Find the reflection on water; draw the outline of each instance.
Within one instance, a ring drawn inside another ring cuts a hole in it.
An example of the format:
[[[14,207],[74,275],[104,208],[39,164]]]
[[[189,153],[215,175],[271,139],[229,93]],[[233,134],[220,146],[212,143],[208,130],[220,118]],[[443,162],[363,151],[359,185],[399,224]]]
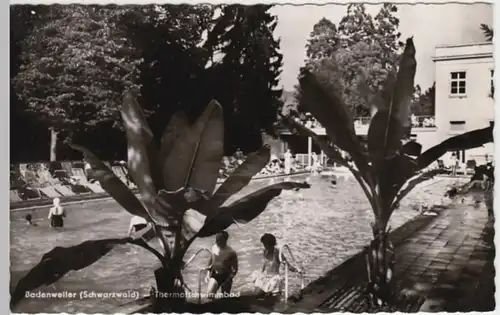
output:
[[[249,285],[247,278],[256,269],[261,268],[261,257],[262,249],[259,241],[262,234],[268,232],[275,234],[280,244],[288,243],[295,258],[306,266],[306,284],[345,260],[365,246],[371,237],[370,226],[373,216],[365,197],[355,181],[340,181],[334,189],[328,181],[316,178],[312,180],[310,189],[295,192],[286,191],[272,201],[267,210],[255,220],[245,225],[233,226],[229,229],[229,244],[238,252],[240,270],[235,279],[234,291],[242,290]],[[13,284],[40,260],[41,256],[55,246],[71,246],[89,239],[126,236],[130,216],[112,201],[100,201],[67,206],[68,216],[64,231],[54,231],[49,228],[46,209],[35,212],[33,216],[39,227],[27,227],[22,219],[27,212],[11,212],[11,277]],[[142,248],[128,245],[118,247],[98,262],[82,270],[70,272],[54,285],[40,288],[44,292],[95,290],[102,292],[126,291],[139,288],[142,294],[148,294],[150,286],[155,285],[153,271],[160,265],[155,257]],[[16,312],[104,312],[128,301],[112,300],[29,299],[20,303]],[[198,269],[208,263],[208,253],[199,256],[184,272],[186,282],[195,293],[198,287]],[[418,213],[403,205],[393,216],[390,225],[394,229]],[[195,240],[187,254],[186,260],[201,247],[212,247],[213,238]],[[260,188],[268,182],[257,181],[251,183],[241,194],[245,194]],[[293,290],[298,290],[300,279],[292,274],[290,284]],[[411,193],[408,198],[417,198]]]

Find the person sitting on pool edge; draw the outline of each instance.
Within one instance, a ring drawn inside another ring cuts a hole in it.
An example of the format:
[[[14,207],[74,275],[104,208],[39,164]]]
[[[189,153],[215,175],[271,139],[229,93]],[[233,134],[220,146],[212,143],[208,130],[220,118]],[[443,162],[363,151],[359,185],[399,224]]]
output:
[[[272,296],[281,293],[282,287],[283,279],[279,272],[282,263],[287,264],[290,271],[297,272],[303,272],[296,268],[289,263],[284,256],[280,260],[280,252],[276,247],[277,241],[275,236],[269,233],[265,233],[260,240],[264,247],[263,254],[263,265],[261,271],[255,271],[250,277],[254,282],[254,290],[253,294],[258,295],[268,295]]]
[[[54,198],[53,203],[54,206],[50,208],[48,218],[50,222],[50,226],[54,228],[62,228],[64,224],[64,219],[62,219],[66,216],[64,208],[60,205],[60,199],[58,198]]]
[[[210,299],[214,298],[216,293],[220,288],[222,294],[229,294],[231,291],[233,280],[238,271],[238,258],[236,253],[227,243],[229,235],[225,230],[215,235],[215,243],[212,248],[213,258],[209,263],[210,267],[209,272],[207,294]]]

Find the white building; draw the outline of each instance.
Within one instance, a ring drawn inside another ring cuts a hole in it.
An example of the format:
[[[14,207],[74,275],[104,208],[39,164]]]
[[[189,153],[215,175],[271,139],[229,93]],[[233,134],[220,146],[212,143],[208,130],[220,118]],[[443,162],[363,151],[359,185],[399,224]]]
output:
[[[492,43],[478,43],[463,45],[445,45],[436,47],[436,53],[434,58],[435,66],[436,96],[435,112],[436,116],[437,137],[439,142],[455,135],[479,128],[484,128],[493,123],[494,117],[493,80],[494,64]],[[487,154],[490,159],[494,151],[493,144],[487,144],[483,147],[455,153],[462,163],[474,158],[478,163],[484,163]],[[451,157],[451,152],[442,158],[447,163]]]

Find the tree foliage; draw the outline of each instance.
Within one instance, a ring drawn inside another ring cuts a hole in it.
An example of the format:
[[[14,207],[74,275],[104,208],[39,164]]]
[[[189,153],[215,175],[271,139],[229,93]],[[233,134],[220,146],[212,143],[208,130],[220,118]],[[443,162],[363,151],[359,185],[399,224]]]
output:
[[[142,60],[135,58],[132,50],[123,34],[116,30],[117,16],[121,11],[103,7],[69,5],[71,6],[52,5],[43,20],[23,41],[21,58],[22,62],[19,72],[13,80],[19,98],[26,104],[28,109],[47,121],[49,126],[61,129],[83,128],[95,125],[102,121],[115,120],[122,91],[126,88],[136,87],[138,67]]]
[[[350,4],[347,8],[347,12],[340,22],[338,28],[330,21],[324,18],[317,23],[314,27],[307,45],[307,58],[305,68],[314,72],[325,82],[331,82],[330,88],[340,90],[354,116],[365,116],[369,114],[371,106],[375,100],[375,96],[382,90],[383,84],[389,72],[394,68],[399,56],[401,43],[399,41],[400,34],[397,30],[399,21],[395,15],[397,8],[391,4],[384,4],[375,17],[367,13],[364,4]],[[300,108],[300,86],[297,95]]]
[[[235,151],[241,144],[236,141],[236,137],[248,143],[247,148],[243,151],[253,151],[262,145],[261,131],[273,133],[275,124],[283,105],[281,89],[277,88],[282,65],[282,55],[279,51],[279,40],[275,39],[273,33],[277,25],[277,17],[270,14],[271,5],[256,5],[252,6],[234,5],[223,6],[220,16],[216,20],[213,28],[209,33],[205,47],[214,52],[214,57],[220,56],[218,61],[214,60],[212,72],[216,79],[212,81],[213,97],[221,101],[225,110],[226,121],[230,124],[225,137],[230,141],[232,146],[231,151]]]
[[[423,94],[420,87],[418,84],[415,88],[412,105],[412,114],[419,116],[433,116],[435,113],[435,81],[432,86],[428,88]]]
[[[183,110],[191,121],[200,114],[211,99],[218,99],[224,105],[226,148],[228,154],[240,148],[247,152],[255,150],[262,145],[261,131],[272,132],[282,106],[281,91],[277,87],[282,64],[279,42],[273,34],[278,20],[269,13],[270,6],[210,5],[85,6],[78,5],[64,6],[52,5],[37,9],[35,15],[24,5],[11,14],[32,27],[24,27],[22,32],[11,28],[11,32],[20,44],[11,50],[12,60],[19,59],[22,69],[15,76],[12,82],[21,104],[26,104],[27,108],[16,107],[22,112],[30,111],[37,114],[36,119],[44,122],[45,126],[72,131],[75,138],[106,156],[123,155],[123,139],[112,128],[117,116],[117,106],[124,88],[140,88],[140,101],[144,106],[148,121],[155,132],[159,132],[166,121],[178,110]],[[105,147],[98,147],[104,133],[107,138]]]

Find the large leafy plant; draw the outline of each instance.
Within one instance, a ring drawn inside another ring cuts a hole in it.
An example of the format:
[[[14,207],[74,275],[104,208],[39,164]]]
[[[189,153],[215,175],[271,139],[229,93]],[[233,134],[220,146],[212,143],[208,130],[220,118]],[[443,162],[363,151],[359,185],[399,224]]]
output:
[[[284,189],[309,188],[308,183],[282,182],[258,190],[226,206],[227,200],[246,186],[254,176],[270,161],[270,150],[268,146],[248,155],[247,159],[215,190],[223,152],[223,116],[221,106],[213,100],[192,126],[181,112],[174,115],[159,142],[155,140],[139,106],[132,94],[126,92],[121,112],[128,142],[128,165],[129,171],[140,192],[140,199],[101,161],[87,149],[73,144],[73,148],[83,153],[85,159],[92,167],[94,176],[105,190],[128,212],[146,219],[162,245],[163,252],[156,250],[142,239],[120,238],[87,241],[72,247],[57,247],[45,254],[39,264],[20,280],[12,295],[11,303],[12,307],[23,298],[25,293],[40,286],[53,283],[72,270],[79,270],[90,265],[108,253],[115,246],[121,244],[135,244],[147,249],[159,259],[161,266],[155,273],[158,292],[184,292],[185,286],[182,276],[183,258],[191,243],[198,237],[208,237],[226,229],[235,222],[242,223],[249,222],[265,210],[268,203]],[[163,294],[164,299],[157,300],[155,311],[186,311],[180,306],[185,302],[177,297],[166,302],[167,294]]]
[[[300,83],[303,105],[325,128],[328,140],[319,137],[291,116],[284,117],[285,124],[300,134],[311,137],[331,160],[348,168],[353,174],[366,196],[373,210],[375,219],[372,225],[374,239],[369,247],[367,261],[370,294],[376,303],[388,302],[391,275],[394,262],[394,252],[391,244],[388,240],[388,223],[392,213],[398,207],[400,200],[408,194],[415,186],[441,172],[441,170],[425,170],[428,166],[449,151],[471,149],[493,141],[492,127],[472,131],[449,139],[421,153],[422,146],[414,141],[408,141],[411,129],[410,108],[416,70],[415,49],[412,37],[406,40],[405,48],[397,69],[387,77],[383,91],[376,101],[368,132],[366,146],[356,135],[352,117],[338,90],[327,90],[319,77],[307,70],[301,74]],[[350,155],[352,163],[343,158],[342,150]]]

